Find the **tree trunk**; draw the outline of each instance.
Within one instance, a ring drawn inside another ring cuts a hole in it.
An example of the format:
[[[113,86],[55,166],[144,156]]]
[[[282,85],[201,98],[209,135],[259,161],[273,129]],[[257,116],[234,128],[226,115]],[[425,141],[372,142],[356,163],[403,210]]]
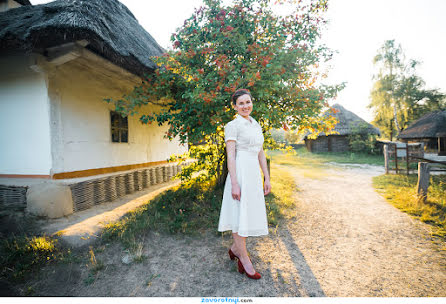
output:
[[[397,110],[395,102],[393,105],[394,117],[395,127],[396,131],[396,135],[398,136],[400,132],[400,129],[397,117]]]
[[[393,121],[394,120],[390,119],[390,141],[394,140],[393,139]]]
[[[217,177],[217,187],[224,186],[228,172],[227,160],[227,156],[226,149],[224,149],[224,153],[223,160],[222,168],[218,176]]]

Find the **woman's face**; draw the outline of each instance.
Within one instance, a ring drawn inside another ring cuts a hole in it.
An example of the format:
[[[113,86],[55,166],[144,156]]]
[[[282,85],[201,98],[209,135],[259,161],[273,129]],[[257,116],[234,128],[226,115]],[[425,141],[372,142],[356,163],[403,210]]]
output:
[[[251,114],[253,108],[253,104],[251,98],[248,94],[245,94],[237,98],[236,103],[234,107],[238,114],[246,118]]]

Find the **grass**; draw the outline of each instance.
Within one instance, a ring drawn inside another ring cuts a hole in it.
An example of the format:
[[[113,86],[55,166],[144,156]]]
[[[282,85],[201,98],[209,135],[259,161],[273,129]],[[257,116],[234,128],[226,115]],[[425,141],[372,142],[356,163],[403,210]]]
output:
[[[3,239],[0,248],[1,256],[0,260],[1,272],[1,277],[3,277],[10,281],[17,282],[23,281],[27,274],[33,273],[36,270],[42,266],[57,261],[65,261],[71,257],[71,251],[62,249],[58,246],[57,239],[43,235],[41,236],[11,235],[8,239]]]
[[[286,165],[296,165],[303,168],[324,168],[331,163],[354,164],[363,164],[384,166],[384,159],[383,155],[372,155],[364,153],[345,152],[339,153],[334,152],[314,153],[308,152],[305,147],[294,150],[294,155],[289,153],[284,153],[280,151],[268,151],[268,155],[272,157],[275,163]]]
[[[104,240],[113,240],[117,239],[121,241],[125,247],[136,251],[138,243],[139,237],[149,230],[160,231],[173,234],[178,233],[193,235],[199,234],[208,228],[214,225],[218,221],[219,211],[223,189],[215,186],[215,184],[210,182],[202,182],[200,183],[190,183],[182,184],[159,195],[139,208],[129,213],[119,221],[106,225],[102,235]]]
[[[293,182],[293,178],[289,172],[277,166],[273,163],[271,166],[271,179],[272,193],[265,197],[265,201],[267,209],[268,224],[277,228],[280,219],[284,218],[288,219],[294,217],[295,203],[295,198],[294,194],[298,190],[295,183]]]
[[[373,186],[393,205],[402,211],[407,213],[416,218],[432,226],[433,230],[432,234],[441,238],[446,239],[446,175],[434,175],[430,177],[430,185],[428,189],[427,201],[424,203],[418,199],[416,191],[417,175],[392,175],[384,175],[373,177]]]
[[[129,213],[119,221],[106,225],[102,235],[103,240],[120,240],[124,247],[136,252],[140,237],[149,230],[158,231],[174,234],[199,235],[210,228],[216,231],[219,217],[223,192],[223,187],[218,187],[212,182],[202,182],[200,183],[188,183],[180,185],[159,195],[139,208]],[[295,190],[295,184],[291,182],[292,178],[286,171],[273,166],[272,173],[272,181],[273,193],[266,197],[266,203],[269,225],[276,228],[280,218],[288,216],[287,212],[293,208],[294,204],[292,195]]]

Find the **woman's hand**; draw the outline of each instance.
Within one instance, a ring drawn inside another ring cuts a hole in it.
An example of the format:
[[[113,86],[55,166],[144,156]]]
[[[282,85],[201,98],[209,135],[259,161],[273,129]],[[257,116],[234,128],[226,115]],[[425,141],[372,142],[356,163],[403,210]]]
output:
[[[271,191],[271,187],[270,180],[268,179],[264,181],[264,194],[265,196],[269,194]]]
[[[240,201],[241,195],[241,190],[239,185],[237,184],[239,183],[234,183],[236,184],[232,184],[232,192],[231,190],[233,199]]]

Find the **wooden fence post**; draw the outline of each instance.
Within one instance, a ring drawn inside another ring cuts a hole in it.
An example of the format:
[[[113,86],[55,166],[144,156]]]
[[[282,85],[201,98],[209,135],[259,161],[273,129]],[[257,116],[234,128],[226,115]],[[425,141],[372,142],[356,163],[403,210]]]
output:
[[[429,163],[425,162],[419,162],[418,165],[418,177],[417,188],[417,192],[419,199],[425,202],[427,198],[427,193],[429,184],[430,174],[430,170]]]
[[[385,171],[387,175],[389,172],[389,157],[388,153],[389,153],[388,145],[386,143],[383,148],[384,157],[385,167]]]
[[[405,174],[409,175],[409,164],[410,166],[409,157],[409,152],[408,143],[406,143],[406,163],[407,173]]]

